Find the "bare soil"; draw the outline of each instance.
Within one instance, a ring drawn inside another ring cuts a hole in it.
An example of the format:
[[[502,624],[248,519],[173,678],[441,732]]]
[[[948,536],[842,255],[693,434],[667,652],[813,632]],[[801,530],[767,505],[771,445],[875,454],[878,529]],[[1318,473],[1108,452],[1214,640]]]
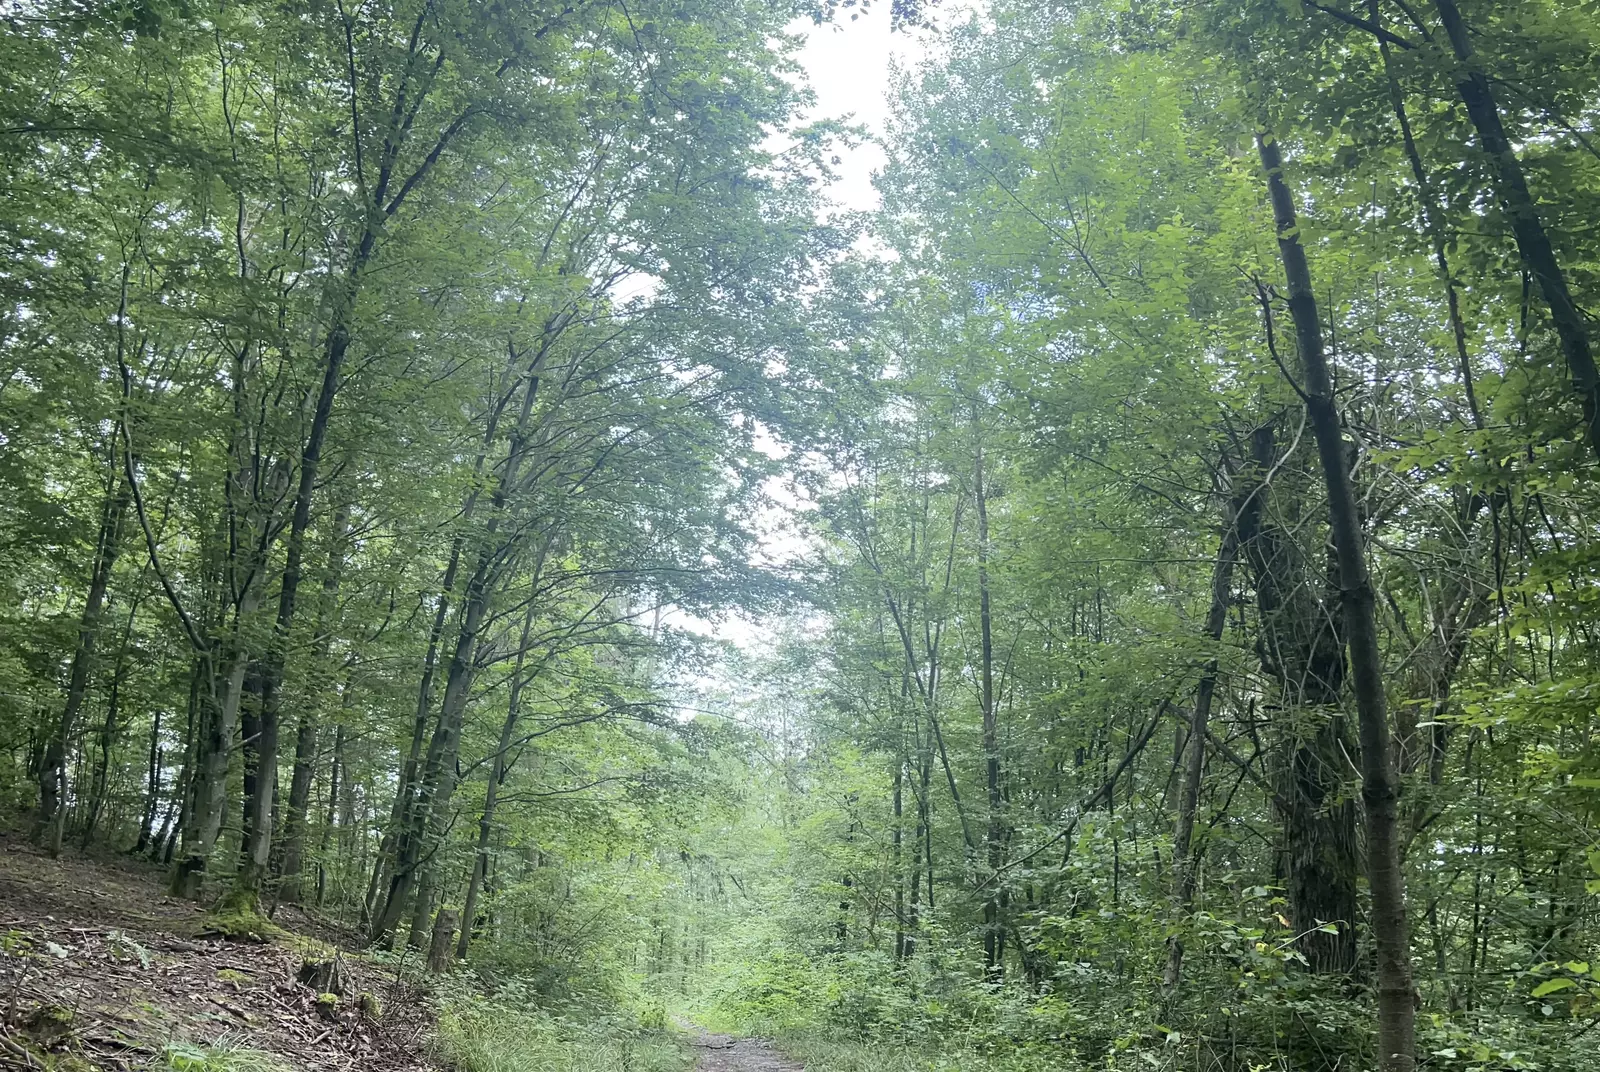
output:
[[[427,1050],[433,1020],[423,991],[353,953],[338,953],[347,981],[345,996],[335,1005],[318,1002],[318,994],[295,977],[306,956],[336,955],[326,943],[331,934],[295,913],[284,913],[276,922],[293,929],[285,939],[264,945],[231,943],[203,935],[201,906],[166,896],[161,869],[126,859],[92,858],[69,852],[53,861],[19,838],[0,836],[0,1068],[131,1069],[148,1069],[168,1044],[233,1044],[274,1053],[292,1067],[310,1072],[349,1072],[354,1069],[406,1072],[437,1069]],[[362,992],[377,998],[376,1012],[358,1007]]]
[[[698,1056],[696,1067],[700,1072],[803,1072],[803,1066],[784,1057],[761,1040],[707,1034],[695,1039]]]

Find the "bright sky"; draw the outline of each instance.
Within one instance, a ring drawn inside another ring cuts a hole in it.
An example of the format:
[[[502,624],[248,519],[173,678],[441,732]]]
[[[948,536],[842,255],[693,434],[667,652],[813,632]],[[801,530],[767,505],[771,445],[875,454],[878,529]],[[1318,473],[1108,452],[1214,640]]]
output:
[[[818,26],[804,19],[789,26],[790,32],[807,39],[799,57],[806,78],[816,95],[816,104],[805,119],[836,118],[864,126],[875,136],[882,136],[889,113],[888,96],[892,67],[908,68],[926,56],[934,37],[926,31],[892,33],[889,0],[879,0],[852,22],[846,16],[836,24]],[[831,200],[846,210],[873,210],[881,201],[872,184],[873,173],[884,165],[887,156],[879,145],[869,140],[853,149],[840,151],[841,163],[834,168],[839,178],[826,190]],[[805,551],[805,540],[792,515],[805,507],[784,481],[773,481],[766,489],[777,501],[756,520],[763,537],[760,558],[778,565]],[[735,615],[713,624],[677,614],[668,616],[678,624],[748,648],[770,642],[775,634],[765,625]],[[945,12],[973,9],[979,0],[945,0],[939,7]],[[718,681],[715,675],[700,682],[703,686]]]
[[[892,33],[889,0],[880,0],[853,22],[846,17],[836,24],[817,26],[806,20],[797,21],[789,29],[808,38],[799,57],[818,102],[808,119],[847,118],[881,136],[889,111],[886,95],[889,88],[891,65],[908,66],[927,54],[927,32]],[[879,198],[872,186],[872,173],[883,165],[886,157],[878,144],[866,143],[842,155],[839,180],[828,189],[832,198],[846,209],[867,210],[878,207]]]

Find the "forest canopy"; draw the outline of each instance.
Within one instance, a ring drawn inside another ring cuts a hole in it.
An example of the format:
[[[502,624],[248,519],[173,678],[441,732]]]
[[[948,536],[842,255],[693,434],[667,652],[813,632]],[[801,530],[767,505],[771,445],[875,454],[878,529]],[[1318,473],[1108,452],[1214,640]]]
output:
[[[542,1007],[629,1008],[775,1039],[814,1068],[1106,1069],[1584,1069],[1600,1044],[1600,634],[1600,366],[1600,6],[1590,0],[818,3],[801,0],[131,0],[6,3],[0,25],[0,807],[45,854],[127,853],[228,932],[265,935],[281,913],[316,919],[374,955],[448,939],[451,959]],[[861,128],[811,117],[798,31],[847,33],[854,18],[888,19],[926,47],[895,79],[873,212],[838,210],[827,185]]]

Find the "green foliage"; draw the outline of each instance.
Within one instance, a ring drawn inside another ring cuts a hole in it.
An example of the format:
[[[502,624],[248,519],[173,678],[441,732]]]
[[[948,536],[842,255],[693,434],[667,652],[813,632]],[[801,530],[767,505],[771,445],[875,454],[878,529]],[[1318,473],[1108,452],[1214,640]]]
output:
[[[170,1042],[163,1049],[158,1062],[154,1067],[165,1072],[286,1072],[289,1066],[281,1059],[269,1053],[226,1041],[221,1041],[208,1046],[204,1046],[186,1042]]]
[[[614,1015],[592,1019],[514,1006],[503,996],[494,1002],[460,1001],[447,1005],[440,1015],[439,1040],[442,1056],[463,1072],[684,1072],[693,1063],[685,1043],[659,1025],[649,1026]]]

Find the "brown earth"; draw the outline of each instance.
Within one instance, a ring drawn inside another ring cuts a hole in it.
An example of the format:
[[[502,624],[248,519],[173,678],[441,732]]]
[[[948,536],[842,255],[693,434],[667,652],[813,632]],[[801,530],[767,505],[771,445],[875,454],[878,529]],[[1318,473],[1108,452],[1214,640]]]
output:
[[[276,1053],[287,1065],[310,1072],[349,1072],[354,1069],[408,1072],[438,1068],[427,1052],[433,1019],[422,991],[383,968],[327,944],[338,935],[296,913],[282,913],[277,922],[292,929],[284,938],[267,945],[232,943],[204,935],[201,907],[165,896],[162,870],[127,859],[95,859],[68,852],[53,861],[20,839],[0,836],[0,1068],[149,1069],[168,1046],[228,1044]],[[305,957],[338,957],[346,977],[345,996],[336,1004],[319,1003],[317,991],[296,981]],[[361,1010],[363,992],[377,999]]]
[[[702,1035],[693,1041],[698,1053],[696,1068],[701,1072],[803,1072],[803,1066],[782,1056],[761,1040],[737,1038],[719,1035]]]

